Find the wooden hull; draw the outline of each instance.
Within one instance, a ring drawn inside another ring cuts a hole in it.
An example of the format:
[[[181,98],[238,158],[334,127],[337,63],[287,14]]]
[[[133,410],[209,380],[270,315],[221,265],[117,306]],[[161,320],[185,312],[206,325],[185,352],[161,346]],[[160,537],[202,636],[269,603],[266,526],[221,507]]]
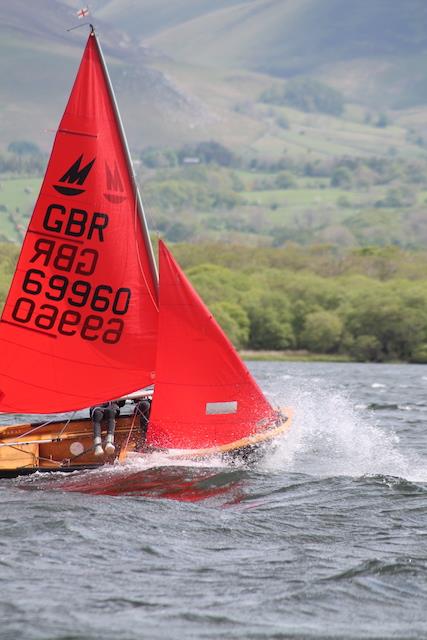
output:
[[[118,417],[115,432],[115,442],[116,450],[114,455],[95,456],[93,444],[92,423],[90,419],[54,422],[47,424],[22,424],[0,427],[0,478],[11,477],[37,472],[58,471],[62,472],[96,468],[106,464],[112,464],[118,459],[126,458],[126,454],[144,456],[144,450],[140,450],[141,443],[139,426],[135,424],[134,415]],[[169,459],[201,459],[218,455],[246,457],[266,443],[286,433],[291,426],[292,412],[287,407],[283,412],[284,417],[282,422],[248,437],[223,445],[200,449],[166,450]],[[149,448],[150,453],[157,450]]]
[[[68,422],[64,421],[53,422],[47,425],[23,424],[0,427],[0,477],[9,477],[39,471],[67,471],[91,468],[113,463],[117,456],[95,456],[93,442],[92,423],[90,419],[81,419]],[[118,418],[115,434],[116,454],[129,439],[128,447],[134,450],[138,435],[136,427],[132,427],[134,420],[133,416],[123,416]]]

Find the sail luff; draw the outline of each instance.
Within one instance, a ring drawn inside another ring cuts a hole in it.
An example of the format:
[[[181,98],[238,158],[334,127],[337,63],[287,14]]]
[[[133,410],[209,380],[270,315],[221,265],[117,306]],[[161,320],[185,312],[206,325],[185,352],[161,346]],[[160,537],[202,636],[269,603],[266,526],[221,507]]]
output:
[[[94,37],[102,67],[105,77],[106,83],[114,110],[117,122],[117,126],[121,139],[125,153],[129,174],[132,178],[135,194],[137,211],[141,224],[145,245],[149,259],[153,282],[158,293],[159,280],[155,258],[141,196],[136,179],[129,147],[120,113],[112,84],[101,46],[95,31],[92,31],[91,36]]]

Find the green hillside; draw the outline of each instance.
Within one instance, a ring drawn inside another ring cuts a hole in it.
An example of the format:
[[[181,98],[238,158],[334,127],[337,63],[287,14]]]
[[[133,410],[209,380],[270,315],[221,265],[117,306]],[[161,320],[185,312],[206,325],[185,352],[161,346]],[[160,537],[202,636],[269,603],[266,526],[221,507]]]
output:
[[[181,0],[171,3],[164,0],[99,0],[91,9],[107,60],[130,146],[144,185],[144,196],[152,224],[170,240],[242,242],[251,245],[281,246],[290,240],[304,245],[313,242],[358,246],[396,244],[410,249],[426,242],[427,139],[426,10],[422,1],[361,0],[352,4],[339,0]],[[12,141],[31,141],[48,153],[73,82],[89,27],[67,32],[67,28],[78,25],[74,1],[40,0],[37,5],[18,0],[10,7],[0,3],[0,183],[0,235],[5,239],[19,241],[31,207],[29,175],[34,175],[5,152]],[[234,159],[230,166],[213,166],[198,157],[198,142],[222,144]],[[149,147],[176,159],[144,164],[142,158]],[[191,172],[183,161],[183,148],[201,164],[198,171]]]

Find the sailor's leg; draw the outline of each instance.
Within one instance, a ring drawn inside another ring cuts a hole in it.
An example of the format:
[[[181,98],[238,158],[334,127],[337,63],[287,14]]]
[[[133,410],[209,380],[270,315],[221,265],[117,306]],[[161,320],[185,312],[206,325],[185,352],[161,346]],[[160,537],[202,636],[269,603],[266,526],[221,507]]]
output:
[[[104,409],[100,407],[95,407],[91,413],[92,419],[93,428],[93,432],[94,452],[96,456],[101,456],[104,452],[102,447],[101,430],[101,422],[103,418],[104,414]]]
[[[142,448],[145,446],[147,431],[148,427],[151,404],[150,400],[146,399],[139,401],[136,407],[136,412],[139,416],[140,430],[140,437],[138,445],[138,448]]]
[[[115,453],[114,436],[115,429],[116,423],[115,419],[119,412],[118,406],[114,403],[111,403],[105,410],[104,414],[107,421],[107,436],[106,440],[105,451],[108,455],[112,455]]]

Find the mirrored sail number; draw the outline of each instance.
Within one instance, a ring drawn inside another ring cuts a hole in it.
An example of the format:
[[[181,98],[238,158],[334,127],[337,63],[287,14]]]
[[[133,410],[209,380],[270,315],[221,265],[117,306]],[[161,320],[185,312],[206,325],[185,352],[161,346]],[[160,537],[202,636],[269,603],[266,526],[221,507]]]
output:
[[[55,274],[47,279],[45,273],[38,269],[31,269],[26,272],[22,287],[23,292],[32,296],[39,296],[44,290],[45,298],[53,303],[43,303],[38,307],[34,298],[21,297],[17,299],[12,314],[13,321],[21,323],[33,323],[38,330],[49,331],[55,331],[61,335],[72,336],[79,332],[83,339],[93,341],[99,339],[108,344],[115,344],[120,340],[124,326],[123,316],[127,313],[131,297],[131,290],[123,286],[115,290],[109,285],[100,285],[94,286],[86,280],[77,280],[71,281],[65,276]],[[64,301],[71,307],[81,308],[83,310],[66,309],[62,311],[55,303]],[[109,312],[119,317],[105,319],[102,314]],[[86,315],[88,310],[96,312]]]

